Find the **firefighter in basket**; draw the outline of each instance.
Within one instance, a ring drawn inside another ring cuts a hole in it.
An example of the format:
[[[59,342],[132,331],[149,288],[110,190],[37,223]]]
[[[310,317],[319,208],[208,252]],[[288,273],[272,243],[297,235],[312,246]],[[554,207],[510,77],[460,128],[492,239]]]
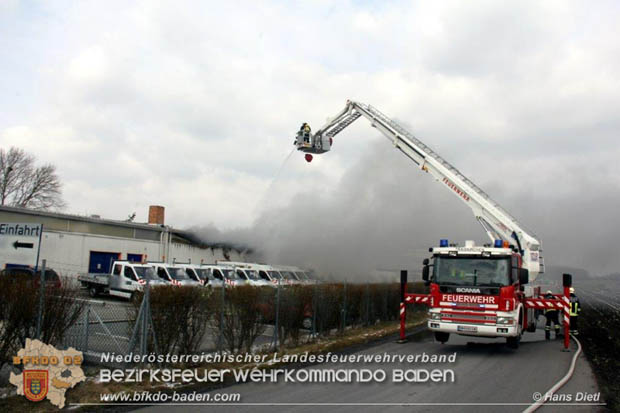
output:
[[[300,128],[299,132],[297,133],[302,136],[304,144],[309,144],[310,142],[310,135],[311,129],[309,125],[308,124],[304,122]]]

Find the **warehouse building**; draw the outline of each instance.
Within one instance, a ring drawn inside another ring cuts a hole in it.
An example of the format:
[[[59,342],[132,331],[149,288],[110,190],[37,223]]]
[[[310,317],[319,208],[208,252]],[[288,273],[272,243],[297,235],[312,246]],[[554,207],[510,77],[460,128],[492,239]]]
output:
[[[164,224],[164,206],[150,206],[148,223],[140,223],[103,219],[98,216],[82,216],[32,210],[14,207],[0,206],[0,223],[26,223],[43,225],[39,255],[39,262],[45,258],[48,267],[65,276],[72,276],[82,272],[104,273],[109,271],[112,260],[149,261],[207,263],[213,263],[217,260],[245,261],[246,248],[227,244],[206,245],[189,232],[175,229]],[[31,263],[8,262],[5,254],[0,251],[0,268]]]

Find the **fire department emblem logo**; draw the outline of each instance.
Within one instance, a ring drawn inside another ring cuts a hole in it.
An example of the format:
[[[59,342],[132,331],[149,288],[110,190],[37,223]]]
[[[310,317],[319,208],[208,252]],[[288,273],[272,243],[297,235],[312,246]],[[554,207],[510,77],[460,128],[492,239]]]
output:
[[[13,366],[24,366],[20,375],[10,371],[9,382],[17,388],[16,393],[25,396],[29,401],[38,402],[47,399],[53,405],[62,410],[65,405],[65,392],[74,387],[79,383],[87,379],[81,367],[83,360],[83,353],[71,348],[64,350],[58,350],[53,346],[27,337],[25,347],[19,350],[13,358]]]
[[[25,397],[30,401],[37,402],[45,399],[48,392],[48,370],[23,370],[23,388]]]

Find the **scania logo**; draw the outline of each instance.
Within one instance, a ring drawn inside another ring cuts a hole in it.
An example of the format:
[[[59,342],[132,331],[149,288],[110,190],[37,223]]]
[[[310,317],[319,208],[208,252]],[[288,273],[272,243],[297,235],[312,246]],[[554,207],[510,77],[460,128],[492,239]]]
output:
[[[481,290],[477,288],[456,288],[456,292],[461,293],[481,293]]]

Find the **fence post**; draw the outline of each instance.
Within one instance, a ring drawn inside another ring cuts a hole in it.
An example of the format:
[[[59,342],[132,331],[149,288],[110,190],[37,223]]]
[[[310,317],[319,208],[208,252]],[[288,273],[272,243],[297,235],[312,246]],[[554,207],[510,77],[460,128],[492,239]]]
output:
[[[142,336],[141,341],[141,354],[146,356],[148,345],[148,330],[149,316],[148,318],[150,299],[150,284],[148,279],[147,281],[145,291],[145,298],[144,296],[145,304],[145,308],[142,315],[141,336]]]
[[[317,319],[317,314],[318,292],[318,283],[319,282],[315,281],[314,288],[313,300],[312,309],[312,338],[316,337],[317,329],[316,323]]]
[[[41,338],[42,321],[44,308],[45,288],[45,283],[46,261],[44,258],[42,261],[42,265],[40,281],[40,290],[39,305],[37,323],[36,336],[37,340]]]
[[[366,285],[366,295],[365,293],[366,299],[366,326],[369,326],[370,324],[370,297],[369,286],[369,282],[367,282]]]
[[[89,322],[90,304],[87,304],[85,313],[84,322],[84,335],[83,352],[87,352],[88,350],[89,338]]]
[[[275,320],[274,333],[274,347],[275,349],[279,348],[279,323],[280,301],[280,291],[281,281],[282,280],[278,279],[277,287],[276,302]]]
[[[159,353],[158,348],[157,338],[152,317],[150,305],[150,292],[149,294],[149,298],[147,310],[147,316],[146,318],[151,328],[153,339],[153,347],[156,355]]]
[[[218,350],[221,355],[223,348],[223,336],[224,322],[225,300],[225,292],[226,284],[222,283],[221,289],[220,312],[219,328],[218,341]]]
[[[347,307],[347,281],[345,278],[344,282],[343,295],[344,295],[343,300],[343,305],[341,313],[342,315],[342,331],[343,333],[346,327]]]
[[[381,321],[386,321],[390,320],[390,315],[388,311],[388,310],[389,288],[385,285],[384,284],[382,289],[383,291],[383,317],[382,315],[383,320]]]
[[[400,275],[401,279],[400,290],[400,302],[399,309],[400,325],[399,338],[398,343],[404,343],[406,340],[405,330],[406,318],[406,306],[405,302],[407,282],[407,270],[401,270]]]
[[[135,345],[138,338],[139,330],[141,328],[140,324],[143,319],[143,314],[145,311],[145,296],[143,296],[142,302],[141,302],[136,319],[135,319],[131,337],[129,343],[128,352],[132,351]],[[102,322],[100,318],[96,312],[94,312],[95,317],[99,320],[101,324],[105,327]],[[148,278],[147,281],[148,284]]]

